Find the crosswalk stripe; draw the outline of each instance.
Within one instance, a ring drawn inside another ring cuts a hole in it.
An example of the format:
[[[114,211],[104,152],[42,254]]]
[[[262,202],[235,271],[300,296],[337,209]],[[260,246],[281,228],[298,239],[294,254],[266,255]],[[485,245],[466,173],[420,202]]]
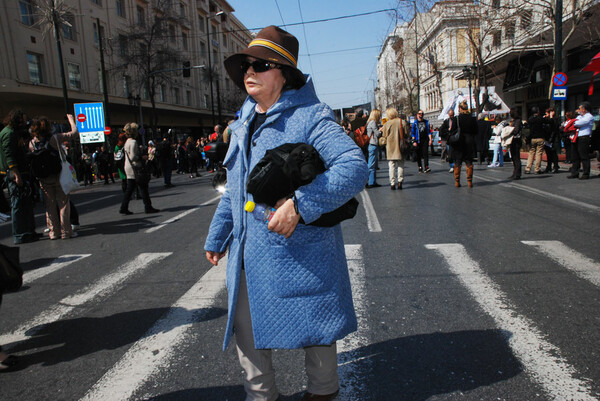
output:
[[[220,199],[222,195],[220,195],[212,199],[203,203],[199,206],[193,208],[181,213],[178,215],[159,224],[146,230],[145,233],[151,233],[156,231],[160,229],[169,224],[179,220],[185,216],[194,212],[198,210],[201,206],[206,206]]]
[[[33,270],[25,272],[23,276],[23,284],[28,284],[34,281],[47,275],[55,272],[73,263],[88,257],[92,254],[74,254],[72,255],[63,255],[59,257],[52,261],[49,265]]]
[[[141,340],[137,341],[113,367],[87,392],[81,400],[108,401],[127,400],[152,376],[169,365],[179,344],[184,342],[187,332],[202,315],[204,309],[211,308],[215,303],[218,296],[225,288],[225,276],[227,257],[220,260],[219,266],[212,268],[174,304],[169,312],[162,318],[145,334]]]
[[[477,262],[472,259],[461,244],[428,244],[424,246],[439,253],[447,262],[451,271],[456,274],[482,309],[494,319],[499,328],[509,330],[513,334],[508,340],[510,346],[526,369],[545,389],[553,399],[564,400],[598,400],[592,394],[591,390],[586,382],[575,377],[577,371],[564,360],[559,349],[545,339],[537,327],[528,319],[518,314],[507,301],[507,297],[493,281],[482,271]]]
[[[100,279],[95,283],[72,295],[64,298],[56,304],[43,312],[31,320],[23,324],[11,333],[0,336],[0,344],[6,345],[25,340],[33,335],[44,325],[58,320],[68,314],[76,308],[98,297],[104,297],[113,293],[123,286],[125,281],[134,274],[146,268],[152,264],[163,259],[173,253],[170,252],[166,253],[141,253],[132,261],[124,265],[117,268],[116,271]]]
[[[359,379],[360,375],[354,373],[356,363],[361,359],[356,350],[369,344],[369,342],[366,332],[368,327],[367,318],[367,312],[365,280],[365,271],[362,245],[352,244],[354,245],[345,245],[345,252],[349,271],[355,310],[358,322],[358,331],[352,333],[342,340],[338,342],[338,360],[339,366],[338,373],[344,385],[340,390],[340,398],[346,400],[356,399],[357,395],[364,394],[365,383],[363,379]]]
[[[575,251],[559,241],[521,241],[522,243],[533,247],[543,254],[549,257],[560,264],[564,267],[572,271],[578,276],[590,282],[595,285],[600,287],[600,264],[580,253]]]
[[[382,230],[381,226],[374,208],[372,203],[370,197],[366,191],[366,190],[359,192],[363,202],[363,205],[366,213],[367,221],[368,228],[370,232],[381,232]]]

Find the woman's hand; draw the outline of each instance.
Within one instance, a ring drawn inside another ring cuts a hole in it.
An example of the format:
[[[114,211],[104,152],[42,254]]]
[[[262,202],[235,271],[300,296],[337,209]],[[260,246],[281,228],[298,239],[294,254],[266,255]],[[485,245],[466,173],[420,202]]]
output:
[[[293,199],[284,199],[279,200],[275,206],[276,211],[268,224],[268,229],[287,238],[289,238],[295,230],[301,216],[296,213]]]
[[[214,266],[217,266],[220,259],[224,256],[225,256],[225,252],[221,253],[209,251],[206,251],[206,256],[207,260]]]

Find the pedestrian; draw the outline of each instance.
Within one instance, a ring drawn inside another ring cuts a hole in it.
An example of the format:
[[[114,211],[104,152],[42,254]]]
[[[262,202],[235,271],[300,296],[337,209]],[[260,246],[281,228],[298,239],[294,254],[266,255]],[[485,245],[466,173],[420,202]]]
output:
[[[577,110],[579,115],[573,125],[578,129],[573,149],[573,164],[570,175],[566,178],[578,178],[582,180],[589,179],[590,171],[590,150],[591,136],[594,122],[594,118],[591,112],[592,108],[589,102],[582,102]],[[579,178],[579,170],[582,166],[582,174]]]
[[[494,145],[493,152],[493,158],[491,163],[487,166],[488,168],[503,167],[504,163],[504,159],[502,143],[502,133],[504,128],[508,125],[508,121],[504,120],[503,122],[501,115],[496,115],[494,123],[495,123],[492,129],[493,141]],[[478,129],[480,127],[478,123]],[[481,132],[478,134],[481,135]]]
[[[520,152],[522,145],[522,134],[523,124],[518,110],[513,108],[510,111],[511,122],[510,123],[513,128],[512,135],[512,140],[509,146],[510,151],[510,155],[513,165],[513,172],[509,179],[514,180],[519,180],[521,177],[521,163]]]
[[[15,244],[19,244],[37,241],[39,236],[35,231],[35,227],[32,177],[30,176],[29,167],[26,159],[27,147],[29,140],[29,133],[27,129],[26,115],[21,108],[15,108],[10,111],[4,120],[5,127],[0,133],[0,173],[4,179],[9,191],[11,210],[12,235]]]
[[[168,136],[165,136],[160,144],[159,159],[159,164],[160,164],[163,176],[164,186],[166,188],[170,188],[175,186],[171,182],[173,167],[173,152],[171,142]]]
[[[484,113],[479,113],[477,121],[478,129],[478,134],[476,138],[477,146],[478,160],[480,166],[484,161],[487,162],[489,161],[489,142],[492,135],[492,123],[486,119]]]
[[[366,130],[369,138],[368,149],[368,162],[369,174],[368,181],[366,188],[380,187],[381,185],[376,182],[376,171],[378,163],[378,149],[379,145],[378,142],[381,135],[380,121],[381,119],[381,112],[377,109],[373,109],[367,121]]]
[[[229,300],[228,319],[224,347],[228,344],[234,330],[239,359],[245,374],[246,400],[275,400],[279,397],[271,356],[272,348],[304,349],[308,386],[302,400],[332,400],[339,392],[337,368],[336,341],[357,329],[341,227],[337,225],[328,228],[298,224],[301,218],[307,223],[313,222],[321,215],[342,205],[363,189],[368,173],[367,166],[360,151],[336,122],[331,109],[319,101],[311,78],[297,69],[298,41],[294,36],[273,25],[261,30],[247,48],[225,60],[225,68],[233,82],[250,95],[242,106],[240,118],[231,125],[231,147],[223,164],[227,167],[227,189],[221,199],[211,224],[205,247],[207,259],[214,265],[229,251],[227,273]],[[276,204],[277,209],[268,222],[243,216],[245,199],[253,199],[244,186],[248,175],[268,150],[284,144],[299,142],[315,146],[327,167],[326,171]]]
[[[454,170],[454,161],[452,158],[451,145],[448,141],[449,137],[455,134],[458,129],[457,120],[454,114],[454,110],[450,109],[448,112],[448,118],[444,120],[444,121],[440,129],[440,134],[444,148],[444,151],[447,152],[447,157],[449,165],[449,171],[451,174]]]
[[[401,149],[401,143],[408,139],[410,128],[407,122],[399,117],[398,112],[395,108],[391,107],[386,110],[387,122],[384,124],[382,137],[385,143],[389,172],[390,186],[391,190],[402,190],[404,178],[404,160],[405,156]]]
[[[362,146],[359,142],[359,133],[366,132],[366,128],[368,117],[367,112],[361,108],[357,108],[355,111],[355,118],[351,121],[350,126],[352,132],[354,136],[355,143],[360,147],[363,154],[365,160],[368,160],[368,143]]]
[[[125,133],[121,132],[118,136],[117,143],[114,150],[114,154],[115,162],[119,176],[121,180],[121,184],[122,192],[125,193],[127,188],[127,177],[125,171],[125,155],[123,150],[127,137]]]
[[[473,160],[475,156],[476,148],[475,138],[478,133],[478,127],[475,118],[471,115],[471,111],[468,106],[466,101],[459,103],[459,115],[457,118],[457,125],[460,132],[460,139],[456,142],[452,144],[452,157],[454,160],[454,169],[455,187],[460,187],[460,175],[463,161],[466,166],[467,183],[469,188],[473,188]]]
[[[544,128],[544,123],[550,123],[547,118],[542,117],[538,107],[534,106],[531,110],[532,114],[527,121],[530,131],[528,142],[530,146],[528,158],[525,173],[530,175],[533,164],[535,155],[535,174],[542,174],[541,167],[542,158],[546,141],[546,134]]]
[[[547,141],[545,145],[545,149],[547,160],[547,166],[544,172],[547,173],[559,173],[558,156],[561,152],[561,142],[559,129],[560,123],[553,108],[547,108],[544,116],[545,118],[544,126],[546,133]]]
[[[128,208],[130,200],[136,187],[139,188],[144,204],[146,214],[155,213],[160,211],[153,207],[151,201],[149,194],[148,182],[137,182],[134,171],[134,167],[138,168],[147,159],[147,155],[142,156],[137,140],[139,127],[137,123],[127,123],[123,129],[126,135],[127,139],[123,148],[125,155],[125,163],[124,168],[127,180],[126,191],[120,209],[120,213],[126,215],[134,214]]]
[[[147,166],[150,172],[155,178],[159,178],[159,169],[157,165],[156,148],[155,144],[152,140],[148,140],[148,148],[147,153],[148,155]]]
[[[562,140],[564,144],[566,156],[565,162],[568,164],[572,164],[573,153],[574,143],[576,139],[577,128],[574,125],[577,116],[575,112],[571,111],[567,111],[565,114],[565,122],[561,125],[562,136]]]
[[[432,142],[430,126],[428,120],[424,119],[424,114],[423,110],[419,110],[416,118],[412,126],[411,133],[413,140],[413,145],[415,149],[419,173],[430,173],[431,171],[428,164],[428,149]],[[424,169],[422,168],[424,163]]]
[[[85,146],[81,157],[82,161],[83,171],[84,182],[84,186],[91,185],[93,185],[93,181],[94,181],[92,168],[93,164],[93,156],[88,146]]]
[[[201,177],[201,176],[198,172],[198,165],[200,157],[197,146],[196,146],[194,138],[190,137],[187,138],[185,146],[186,148],[186,155],[187,159],[190,178]]]
[[[69,195],[64,193],[60,181],[60,171],[44,177],[37,177],[43,194],[46,211],[46,220],[49,231],[49,238],[52,240],[61,239],[67,239],[77,237],[77,233],[73,231],[70,218],[71,208],[69,199]],[[66,133],[58,133],[52,134],[50,122],[44,117],[33,118],[31,125],[30,131],[33,138],[29,144],[29,150],[32,152],[48,146],[54,149],[57,154],[57,163],[59,163],[58,154],[63,154],[62,142],[79,138],[79,133],[73,115],[68,114],[67,117],[71,127],[71,131]]]

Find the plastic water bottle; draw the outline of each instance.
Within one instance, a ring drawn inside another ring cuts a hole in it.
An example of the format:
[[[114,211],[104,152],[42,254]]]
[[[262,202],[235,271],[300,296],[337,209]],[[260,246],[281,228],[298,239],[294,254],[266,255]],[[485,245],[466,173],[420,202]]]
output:
[[[269,222],[272,217],[277,210],[264,204],[256,204],[252,201],[248,201],[244,207],[245,211],[251,213],[256,220],[262,221]]]

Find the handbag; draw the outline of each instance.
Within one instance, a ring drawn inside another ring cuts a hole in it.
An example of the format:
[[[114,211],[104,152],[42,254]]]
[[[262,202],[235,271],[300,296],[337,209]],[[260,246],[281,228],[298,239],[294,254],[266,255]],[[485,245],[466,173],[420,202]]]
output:
[[[58,144],[58,140],[55,135],[54,139],[55,138],[59,152],[62,168],[61,168],[59,180],[64,193],[67,194],[80,187],[77,177],[76,172],[72,165],[68,162],[63,154],[62,147]]]
[[[461,135],[461,130],[459,120],[460,122],[459,115],[457,118],[457,131],[453,134],[449,136],[447,142],[450,143],[456,143],[460,141]]]
[[[19,257],[19,247],[12,247],[0,244],[0,296],[2,292],[16,291],[20,289],[23,283],[23,271],[20,266]]]
[[[149,171],[146,166],[146,164],[141,162],[137,164],[132,163],[131,159],[129,157],[128,153],[124,150],[125,155],[131,166],[133,170],[135,178],[136,184],[144,185],[149,183],[151,176]]]

